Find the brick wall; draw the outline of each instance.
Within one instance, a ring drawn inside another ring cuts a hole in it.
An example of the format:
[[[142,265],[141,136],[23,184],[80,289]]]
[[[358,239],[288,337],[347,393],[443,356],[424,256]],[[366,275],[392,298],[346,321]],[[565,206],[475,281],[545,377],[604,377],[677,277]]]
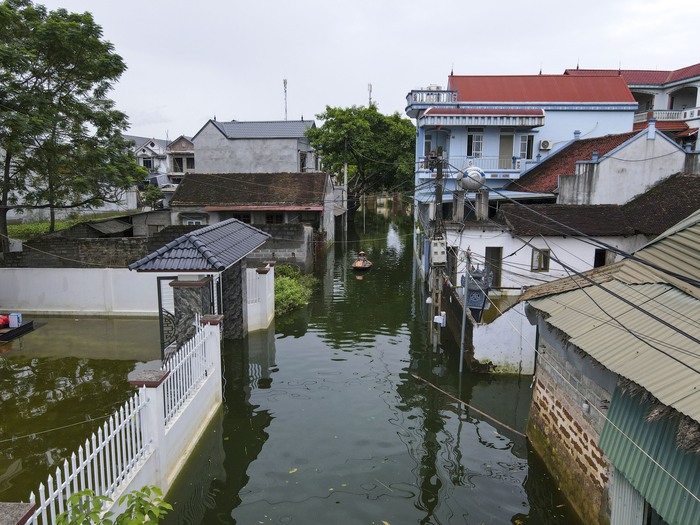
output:
[[[586,523],[609,523],[608,483],[610,474],[610,467],[603,453],[597,446],[604,421],[604,410],[598,411],[612,395],[600,383],[586,373],[589,366],[593,366],[590,359],[562,341],[552,343],[541,336],[538,348],[537,369],[528,425],[528,437],[534,448],[543,459],[565,495]],[[615,378],[610,374],[602,384],[607,385]],[[584,401],[590,406],[587,412],[584,408]],[[599,366],[598,373],[602,373]]]
[[[149,254],[146,239],[140,238],[109,238],[93,239],[87,238],[75,239],[59,238],[45,238],[29,241],[23,244],[23,252],[14,252],[5,254],[3,267],[12,268],[118,268],[125,267],[132,262]]]
[[[247,314],[247,290],[244,281],[246,274],[246,268],[245,259],[226,269],[222,274],[222,297],[224,318],[223,325],[223,333],[225,338],[242,338],[246,336],[248,323]]]

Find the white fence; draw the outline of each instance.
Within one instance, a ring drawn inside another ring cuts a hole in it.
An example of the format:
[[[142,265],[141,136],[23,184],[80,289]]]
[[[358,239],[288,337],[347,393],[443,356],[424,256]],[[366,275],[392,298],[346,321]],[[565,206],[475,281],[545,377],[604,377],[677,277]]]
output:
[[[127,479],[145,455],[145,446],[142,434],[139,415],[146,402],[145,388],[142,388],[89,439],[69,459],[63,462],[63,469],[57,468],[54,476],[49,475],[46,487],[41,483],[38,490],[38,502],[33,492],[30,496],[30,503],[37,505],[32,523],[55,524],[57,516],[65,510],[65,501],[74,493],[87,489],[93,490],[97,494],[111,497],[117,487]]]
[[[37,496],[30,494],[30,501],[36,508],[30,522],[35,525],[49,525],[56,522],[56,517],[66,509],[66,501],[72,494],[89,488],[97,495],[106,496],[116,502],[123,495],[147,485],[156,485],[166,494],[201,435],[221,404],[220,329],[215,322],[201,327],[192,339],[181,348],[160,370],[142,371],[141,376],[131,381],[140,390],[94,434],[67,460],[48,479],[46,486],[40,485]],[[110,509],[116,513],[123,509],[115,502]]]

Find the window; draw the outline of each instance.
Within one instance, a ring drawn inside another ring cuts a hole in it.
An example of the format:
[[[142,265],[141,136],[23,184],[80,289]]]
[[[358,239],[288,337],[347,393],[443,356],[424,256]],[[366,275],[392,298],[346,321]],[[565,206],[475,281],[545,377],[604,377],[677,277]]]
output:
[[[594,260],[594,268],[597,268],[605,265],[606,263],[607,254],[607,250],[605,249],[595,249]]]
[[[532,160],[534,141],[534,135],[523,135],[520,139],[520,158],[525,159]]]
[[[267,213],[265,217],[265,223],[268,224],[281,224],[284,222],[284,218],[282,213]]]
[[[149,171],[153,169],[154,165],[153,160],[152,158],[142,158],[142,166]]]
[[[195,168],[195,161],[194,157],[187,157],[186,160],[186,166],[188,170],[194,170]]]
[[[429,135],[425,135],[424,144],[424,156],[428,156],[428,155],[432,149],[432,135],[427,134]]]
[[[305,152],[300,152],[299,155],[299,171],[302,172],[306,171],[307,161],[307,153]]]
[[[467,145],[467,156],[477,158],[481,158],[483,154],[483,128],[468,128]]]
[[[181,157],[173,157],[173,171],[176,172],[180,173],[184,172],[183,165],[184,167],[183,160],[185,160]]]
[[[249,213],[236,213],[232,214],[232,218],[234,218],[242,222],[247,224],[251,224],[251,214]]]
[[[204,223],[200,220],[190,219],[186,219],[188,220],[185,220],[185,225],[201,225]]]
[[[550,249],[534,249],[533,247],[532,253],[531,270],[534,272],[544,272],[549,271],[550,261]]]

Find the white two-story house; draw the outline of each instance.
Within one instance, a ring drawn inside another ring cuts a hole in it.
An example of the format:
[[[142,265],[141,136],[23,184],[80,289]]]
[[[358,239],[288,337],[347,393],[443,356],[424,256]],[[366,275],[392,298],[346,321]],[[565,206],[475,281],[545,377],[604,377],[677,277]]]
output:
[[[514,76],[463,76],[451,74],[446,88],[435,86],[411,91],[407,97],[406,113],[417,122],[415,187],[416,215],[425,224],[434,217],[436,165],[429,161],[430,152],[437,152],[441,147],[443,159],[443,201],[448,208],[457,189],[455,175],[471,166],[477,166],[485,172],[487,186],[496,189],[502,188],[519,178],[520,174],[575,138],[586,138],[631,131],[637,104],[626,83],[619,75],[601,76],[550,75]]]
[[[564,74],[575,76],[619,75],[625,80],[639,106],[634,118],[634,130],[640,130],[647,126],[648,122],[653,119],[658,129],[668,134],[682,146],[699,151],[700,145],[697,139],[700,122],[700,63],[675,70],[627,70],[567,69]]]

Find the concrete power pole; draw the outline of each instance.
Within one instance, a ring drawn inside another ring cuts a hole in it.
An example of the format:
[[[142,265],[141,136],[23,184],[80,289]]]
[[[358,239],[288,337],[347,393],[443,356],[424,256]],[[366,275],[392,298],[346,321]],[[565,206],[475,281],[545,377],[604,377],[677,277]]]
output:
[[[430,284],[432,303],[430,322],[431,332],[434,347],[437,346],[444,320],[441,309],[442,283],[443,275],[447,262],[447,251],[442,210],[442,190],[443,168],[442,148],[438,147],[437,155],[430,159],[436,168],[436,193],[433,231],[431,238],[430,263]]]

